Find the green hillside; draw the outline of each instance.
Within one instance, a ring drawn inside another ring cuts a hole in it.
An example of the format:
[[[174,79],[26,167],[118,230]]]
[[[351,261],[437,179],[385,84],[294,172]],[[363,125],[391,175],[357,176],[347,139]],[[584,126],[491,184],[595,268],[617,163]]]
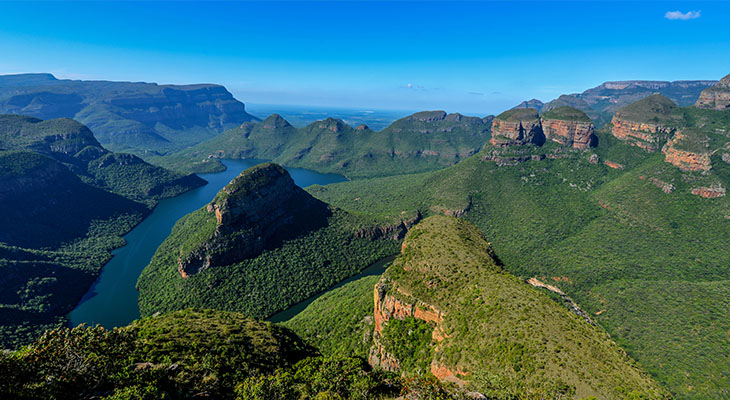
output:
[[[705,199],[690,193],[693,188],[721,183],[723,187],[730,186],[729,164],[714,154],[712,171],[685,173],[663,161],[664,154],[648,155],[639,149],[616,140],[606,131],[597,132],[600,144],[593,152],[567,152],[561,158],[525,161],[514,166],[498,167],[493,161],[482,161],[484,152],[445,170],[414,175],[355,181],[308,189],[317,198],[351,212],[375,214],[383,218],[419,213],[426,215],[453,210],[464,211],[464,218],[473,223],[488,237],[508,271],[524,278],[537,277],[557,286],[575,300],[664,385],[682,399],[724,399],[730,379],[723,371],[730,369],[730,360],[725,353],[730,325],[714,316],[727,303],[722,296],[708,298],[704,311],[696,308],[689,299],[670,311],[638,313],[625,319],[627,311],[645,309],[640,295],[618,300],[614,285],[639,285],[647,290],[645,298],[661,297],[669,283],[685,281],[716,286],[730,278],[726,266],[730,258],[723,240],[730,234],[728,197]],[[698,335],[662,328],[670,325],[685,326],[685,321],[693,321]],[[622,163],[623,169],[609,168],[603,161]],[[652,324],[658,314],[667,319],[660,324]],[[649,348],[646,340],[651,334],[656,347]],[[645,333],[638,335],[628,333],[640,326]],[[679,111],[693,115],[700,112],[691,108]],[[663,191],[664,184],[673,185],[670,194]],[[601,300],[610,298],[615,299],[606,308]],[[599,163],[590,162],[590,154],[598,155]],[[670,361],[674,368],[665,368]]]
[[[602,398],[667,398],[667,394],[644,373],[633,365],[633,361],[600,330],[502,269],[495,260],[491,247],[477,227],[452,217],[434,216],[424,220],[410,231],[405,239],[403,252],[386,272],[379,285],[381,311],[390,302],[416,304],[418,308],[439,310],[440,318],[424,326],[427,332],[434,331],[422,344],[431,351],[407,351],[415,345],[398,335],[409,324],[416,326],[426,324],[422,320],[383,311],[384,325],[379,341],[386,352],[397,358],[407,374],[419,373],[424,367],[435,374],[442,369],[449,370],[475,390],[493,398],[585,398],[591,396]],[[418,356],[418,360],[409,360],[409,353]]]
[[[316,347],[325,355],[329,356],[334,355],[367,357],[372,343],[373,317],[373,288],[380,278],[379,276],[368,276],[346,284],[341,287],[330,290],[314,301],[302,311],[291,319],[281,324],[286,327],[291,329],[307,342]]]
[[[312,123],[304,128],[296,129],[278,115],[273,115],[258,124],[247,123],[236,129],[227,131],[212,139],[169,156],[151,159],[156,163],[174,169],[198,172],[222,171],[222,165],[214,158],[247,158],[270,159],[287,166],[306,168],[321,172],[342,174],[354,178],[392,175],[420,172],[438,169],[454,164],[476,153],[489,138],[491,120],[446,113],[442,111],[417,113],[394,122],[378,133],[363,126],[354,128],[337,119],[330,118]]]
[[[243,172],[221,191],[210,205],[181,218],[138,279],[141,314],[146,315],[192,307],[201,307],[240,312],[258,318],[265,318],[330,287],[348,277],[356,274],[370,264],[397,251],[398,242],[390,238],[397,230],[387,234],[381,234],[388,226],[375,222],[372,218],[351,214],[318,201],[296,186],[283,168],[271,163],[253,167]]]
[[[65,325],[65,316],[80,299],[99,274],[100,269],[111,256],[110,251],[124,244],[121,237],[142,220],[159,199],[179,194],[206,182],[194,175],[183,175],[151,165],[132,155],[111,153],[100,145],[87,127],[73,120],[61,119],[42,121],[35,118],[15,115],[0,115],[0,227],[0,272],[2,276],[0,302],[0,348],[14,348],[39,336],[44,330]]]

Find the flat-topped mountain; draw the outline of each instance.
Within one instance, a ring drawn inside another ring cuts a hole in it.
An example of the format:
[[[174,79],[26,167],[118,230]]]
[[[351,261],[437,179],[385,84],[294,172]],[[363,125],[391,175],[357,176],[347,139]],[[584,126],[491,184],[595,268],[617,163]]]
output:
[[[544,142],[544,136],[540,122],[538,110],[531,108],[518,108],[506,111],[495,117],[492,123],[492,137],[489,142],[493,145],[498,146],[521,145],[530,143],[541,144]]]
[[[42,119],[72,118],[85,124],[93,131],[99,141],[113,150],[126,150],[141,154],[163,152],[174,150],[197,143],[244,122],[257,119],[245,112],[244,104],[235,99],[223,86],[211,84],[177,85],[158,85],[154,83],[66,80],[60,80],[49,74],[0,75],[0,113],[28,115]]]
[[[609,399],[623,399],[628,394],[656,399],[670,397],[647,374],[634,366],[632,360],[602,331],[587,321],[551,300],[548,296],[504,271],[495,258],[493,250],[481,232],[471,224],[451,217],[432,216],[417,225],[406,235],[401,254],[388,269],[374,290],[374,344],[370,359],[373,364],[408,374],[432,374],[439,379],[456,383],[491,398],[502,398],[509,393],[518,393],[517,398],[528,398],[539,395],[544,398],[585,398],[591,396]]]
[[[590,116],[599,127],[610,121],[613,114],[620,108],[657,93],[661,94],[682,107],[694,104],[702,91],[716,84],[718,81],[708,80],[676,81],[645,81],[636,80],[632,81],[609,81],[580,93],[562,95],[558,98],[546,103],[541,111],[545,111],[562,106],[570,106],[580,109]]]
[[[488,139],[492,117],[481,118],[447,113],[443,111],[428,111],[417,113],[394,122],[378,133],[363,125],[353,128],[341,120],[332,118],[314,122],[303,128],[296,129],[278,115],[273,115],[259,123],[248,123],[176,154],[155,160],[164,165],[195,171],[215,170],[221,167],[214,158],[259,158],[270,159],[288,166],[308,168],[319,171],[343,174],[353,177],[364,177],[419,172],[441,168],[455,163],[476,153]]]
[[[580,149],[585,149],[589,147],[594,137],[594,125],[590,117],[585,113],[577,108],[566,106],[549,109],[541,115],[541,123],[543,131],[547,140],[551,140],[565,146]]]
[[[730,107],[730,75],[727,75],[713,86],[703,90],[698,99],[695,105],[699,108],[722,110],[729,109]]]

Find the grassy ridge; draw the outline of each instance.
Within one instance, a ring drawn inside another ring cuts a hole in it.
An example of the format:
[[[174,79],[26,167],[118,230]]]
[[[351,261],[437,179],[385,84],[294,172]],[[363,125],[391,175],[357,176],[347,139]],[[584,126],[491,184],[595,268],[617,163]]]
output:
[[[723,162],[717,163],[709,174],[684,173],[664,162],[662,154],[648,155],[599,131],[599,147],[595,150],[600,159],[622,163],[625,169],[619,170],[588,162],[588,153],[575,153],[566,158],[524,162],[514,167],[497,167],[494,163],[480,161],[480,154],[444,170],[405,177],[395,177],[356,181],[309,189],[314,196],[349,211],[366,213],[371,210],[378,215],[393,218],[418,211],[427,216],[445,209],[468,209],[464,217],[486,234],[509,271],[523,277],[539,276],[558,286],[594,314],[603,310],[593,300],[594,293],[611,282],[680,280],[700,283],[723,281],[730,278],[726,265],[730,259],[724,240],[730,233],[727,221],[730,211],[727,198],[705,199],[689,194],[691,188],[718,182],[729,185]],[[697,353],[697,336],[672,334],[648,324],[651,316],[638,315],[636,321],[644,321],[662,352],[647,352],[643,337],[627,335],[627,329],[639,323],[611,316],[610,308],[595,318],[665,385],[682,398],[724,398],[715,388],[728,386],[728,378],[717,372],[730,368],[723,360],[708,362]],[[706,334],[702,348],[719,350],[728,345],[722,334],[728,330],[713,320],[711,311],[700,312],[687,301],[686,305],[676,307],[665,317],[670,321],[694,320]],[[642,307],[636,297],[613,305],[619,313]],[[667,195],[657,186],[656,181],[671,183],[676,189]],[[723,307],[721,297],[707,299],[717,310]],[[649,297],[661,292],[660,286],[647,285]],[[662,368],[671,359],[676,369]],[[671,341],[679,341],[679,346],[662,345]]]
[[[442,312],[443,320],[434,328],[442,331],[443,341],[432,341],[430,332],[434,327],[418,326],[415,321],[403,320],[392,329],[393,320],[386,323],[382,340],[386,350],[396,356],[400,353],[409,358],[403,359],[400,367],[411,373],[437,365],[469,373],[460,375],[470,387],[490,397],[503,398],[526,398],[538,396],[549,398],[581,398],[592,396],[617,399],[638,396],[649,398],[667,398],[668,394],[645,374],[633,366],[633,361],[602,331],[553,301],[547,296],[504,271],[494,259],[492,249],[480,231],[471,224],[451,217],[435,216],[426,219],[409,231],[405,239],[403,252],[386,272],[383,279],[388,295],[409,303],[422,302]],[[410,348],[414,343],[398,343],[403,332],[422,332],[425,328],[423,343],[430,344],[430,350]]]

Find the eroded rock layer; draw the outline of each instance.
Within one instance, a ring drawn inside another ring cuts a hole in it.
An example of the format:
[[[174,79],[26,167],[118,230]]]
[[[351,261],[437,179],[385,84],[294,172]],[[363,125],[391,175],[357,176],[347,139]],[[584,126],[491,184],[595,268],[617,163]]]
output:
[[[696,103],[697,108],[723,110],[730,109],[730,75],[727,75],[715,85],[702,91]]]

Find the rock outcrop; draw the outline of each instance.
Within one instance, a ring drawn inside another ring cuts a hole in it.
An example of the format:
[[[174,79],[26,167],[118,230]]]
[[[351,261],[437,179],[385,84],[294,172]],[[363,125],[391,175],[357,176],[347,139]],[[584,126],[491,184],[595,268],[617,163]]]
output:
[[[696,107],[706,109],[725,110],[730,109],[730,75],[727,75],[713,86],[702,91],[696,103]]]
[[[617,138],[631,145],[639,147],[649,152],[655,152],[661,149],[663,145],[673,134],[681,123],[683,117],[677,105],[667,98],[659,94],[656,94],[631,104],[617,111],[612,120],[612,134]]]
[[[661,398],[661,390],[644,374],[631,365],[631,361],[614,343],[592,325],[590,319],[576,305],[573,313],[507,272],[500,266],[490,245],[478,229],[462,220],[444,216],[433,216],[423,220],[406,234],[400,256],[394,260],[374,289],[374,334],[369,359],[371,364],[407,375],[422,374],[427,371],[442,381],[452,382],[478,392],[492,390],[489,384],[475,378],[478,373],[499,376],[508,371],[509,381],[503,380],[505,393],[519,383],[521,390],[538,392],[549,386],[572,388],[575,399],[595,396],[605,398],[622,398],[624,388],[646,392],[649,398]],[[544,398],[559,398],[558,394],[547,394]],[[539,367],[541,374],[533,373]]]
[[[541,120],[541,124],[546,140],[551,140],[565,146],[580,149],[585,149],[589,147],[594,139],[594,125],[590,118],[582,111],[575,108],[566,106],[553,109],[543,114]]]
[[[702,187],[694,188],[690,191],[693,195],[697,195],[701,197],[708,198],[713,198],[724,197],[726,194],[726,188],[722,186],[719,182],[718,184],[707,187]]]
[[[178,270],[184,278],[210,267],[229,265],[260,254],[271,240],[287,238],[298,232],[318,226],[329,214],[328,206],[296,186],[286,170],[280,166],[272,163],[266,163],[246,170],[222,189],[205,210],[216,218],[210,221],[208,226],[199,228],[213,230],[202,242],[194,245],[192,250],[180,255],[178,262]]]
[[[703,134],[695,129],[686,129],[688,130],[677,131],[673,138],[668,141],[661,150],[665,155],[665,161],[674,165],[683,171],[687,172],[702,171],[708,171],[712,168],[711,163],[711,154],[710,150],[702,145],[702,140]]]
[[[545,140],[537,109],[531,108],[516,108],[505,112],[495,117],[492,123],[492,136],[490,143],[496,146],[506,146],[532,144],[536,144],[541,145]]]

